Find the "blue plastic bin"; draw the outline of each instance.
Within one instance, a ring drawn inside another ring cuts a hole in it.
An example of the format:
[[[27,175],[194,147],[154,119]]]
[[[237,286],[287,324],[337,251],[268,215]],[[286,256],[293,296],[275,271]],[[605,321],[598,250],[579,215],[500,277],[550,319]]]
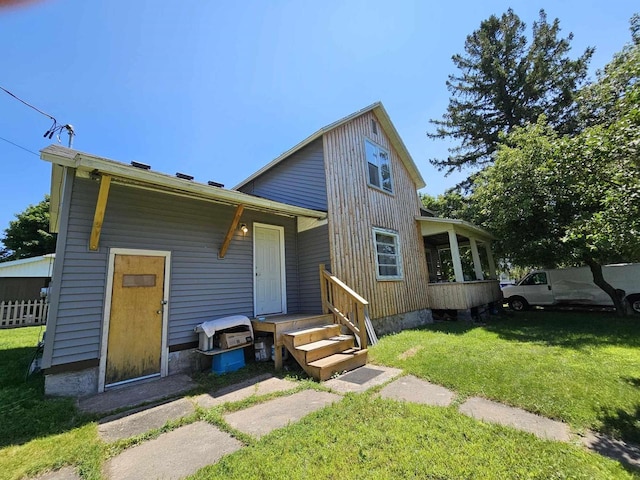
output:
[[[212,367],[212,372],[216,374],[223,374],[229,372],[235,371],[245,366],[244,351],[243,347],[230,351],[221,353],[213,356]]]

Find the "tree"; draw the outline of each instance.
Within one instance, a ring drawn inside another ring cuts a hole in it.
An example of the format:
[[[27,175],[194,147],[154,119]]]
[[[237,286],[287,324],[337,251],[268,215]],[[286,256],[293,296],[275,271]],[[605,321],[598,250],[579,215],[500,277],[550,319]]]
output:
[[[450,138],[460,143],[449,150],[451,154],[447,159],[430,159],[431,163],[447,173],[467,167],[483,167],[492,163],[502,134],[507,134],[517,127],[536,122],[541,113],[546,115],[548,124],[560,133],[574,132],[577,124],[576,93],[586,78],[587,68],[594,49],[588,47],[579,58],[572,60],[568,56],[572,34],[559,39],[560,28],[558,19],[548,24],[545,11],[540,9],[538,21],[534,22],[530,43],[525,34],[526,26],[511,8],[499,18],[493,15],[481,23],[479,28],[466,38],[464,55],[455,55],[451,58],[460,72],[449,76],[447,87],[451,95],[447,109],[441,120],[430,120],[438,128],[427,136],[434,139]]]
[[[595,283],[611,297],[619,315],[630,312],[630,305],[624,301],[625,292],[614,289],[603,277],[602,265],[609,262],[640,261],[640,39],[640,16],[632,18],[633,43],[625,47],[599,75],[598,81],[581,92],[581,109],[589,113],[583,117],[583,128],[575,135],[561,135],[541,117],[536,124],[515,128],[503,141],[497,152],[495,164],[479,174],[471,198],[484,226],[497,235],[496,250],[516,264],[548,267],[586,264],[590,267]]]
[[[425,194],[421,194],[421,201],[424,208],[432,212],[438,217],[462,219],[471,221],[474,216],[472,209],[473,205],[469,202],[469,198],[454,190],[452,190],[436,197]]]
[[[1,241],[5,247],[0,252],[0,261],[6,261],[42,255],[55,252],[56,240],[56,235],[49,233],[49,209],[50,203],[49,196],[45,195],[45,199],[36,205],[30,205],[22,212],[16,215],[16,220],[11,221]]]

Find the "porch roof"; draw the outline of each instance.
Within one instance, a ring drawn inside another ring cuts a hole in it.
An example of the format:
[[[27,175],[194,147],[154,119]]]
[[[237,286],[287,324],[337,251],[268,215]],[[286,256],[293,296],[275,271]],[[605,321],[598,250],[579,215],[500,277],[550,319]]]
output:
[[[447,233],[452,230],[456,233],[466,237],[471,237],[483,241],[489,241],[497,239],[491,233],[482,228],[463,220],[438,217],[434,217],[416,216],[415,218],[420,224],[422,236],[429,236]]]
[[[158,172],[139,168],[120,162],[56,145],[52,145],[41,150],[41,159],[53,163],[51,193],[50,224],[53,232],[57,232],[59,223],[60,187],[63,180],[62,167],[76,168],[76,175],[90,177],[96,174],[103,174],[111,176],[114,182],[139,188],[165,192],[171,194],[189,197],[222,204],[236,206],[242,205],[246,208],[280,215],[301,217],[312,219],[325,219],[327,214],[323,212],[282,203],[211,185],[200,183]]]

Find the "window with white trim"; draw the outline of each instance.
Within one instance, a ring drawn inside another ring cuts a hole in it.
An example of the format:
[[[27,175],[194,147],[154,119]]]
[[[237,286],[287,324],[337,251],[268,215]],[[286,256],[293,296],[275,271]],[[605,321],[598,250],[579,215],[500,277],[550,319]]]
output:
[[[365,138],[365,148],[368,171],[368,183],[372,186],[383,190],[389,193],[393,193],[393,190],[389,151]]]
[[[399,236],[397,232],[378,228],[373,228],[374,243],[376,252],[376,275],[378,280],[397,280],[403,278],[402,265],[399,244]]]

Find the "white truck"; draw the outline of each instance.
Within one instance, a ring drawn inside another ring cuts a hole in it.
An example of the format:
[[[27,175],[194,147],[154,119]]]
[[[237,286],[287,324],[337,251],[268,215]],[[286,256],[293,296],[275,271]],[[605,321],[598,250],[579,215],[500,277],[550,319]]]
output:
[[[609,296],[593,282],[593,278],[590,268],[585,266],[572,268],[560,269],[536,270],[531,272],[514,286],[506,286],[502,288],[503,295],[512,310],[519,311],[524,310],[531,306],[572,305],[583,305],[612,306],[613,302]],[[640,313],[640,263],[634,264],[619,264],[603,266],[602,270],[604,279],[615,288],[624,290],[626,299],[636,313]]]

